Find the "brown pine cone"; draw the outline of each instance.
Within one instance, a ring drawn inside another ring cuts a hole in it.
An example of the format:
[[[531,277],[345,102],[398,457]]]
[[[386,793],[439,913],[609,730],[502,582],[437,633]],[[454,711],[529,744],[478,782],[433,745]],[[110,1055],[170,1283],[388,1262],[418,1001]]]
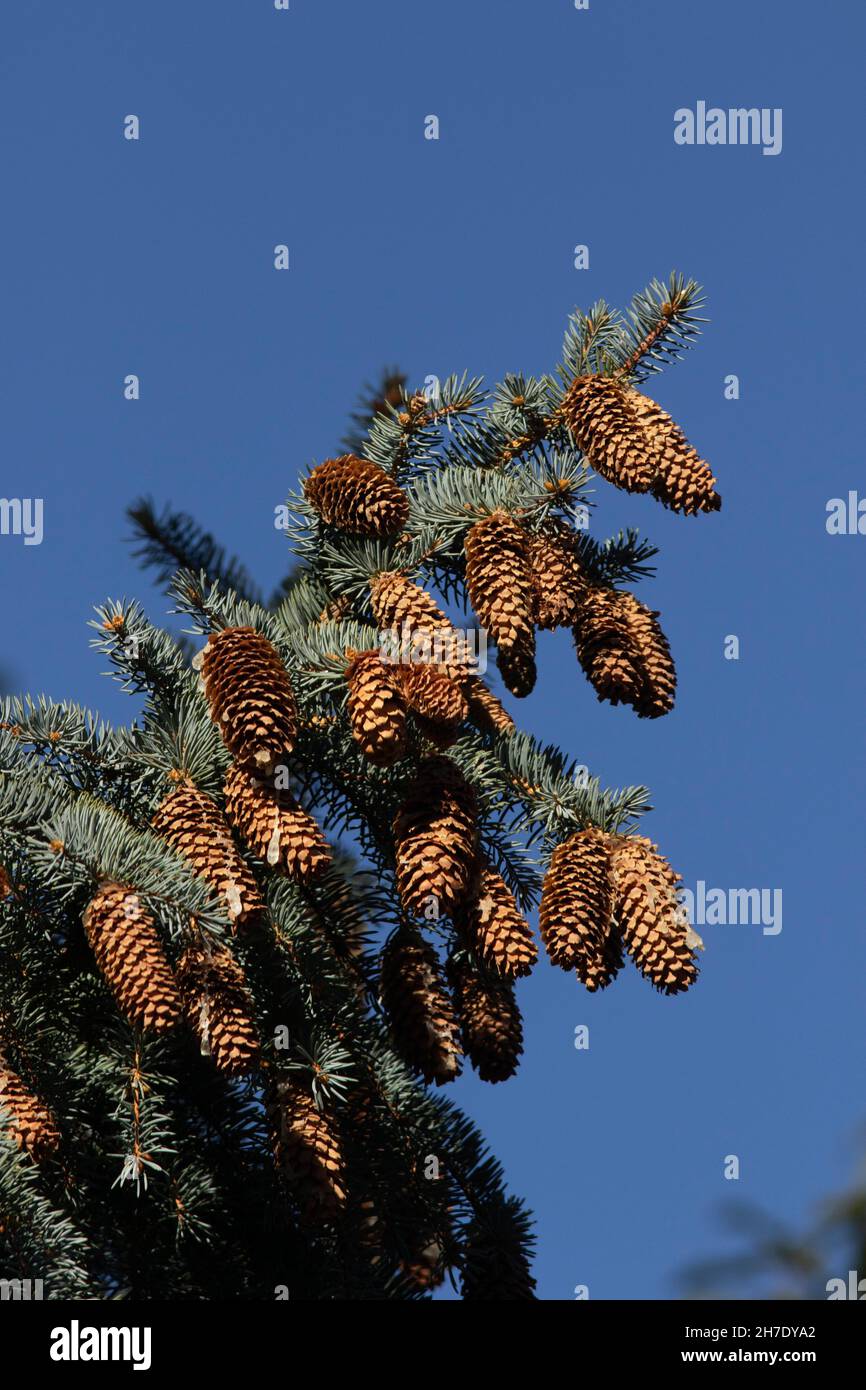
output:
[[[297,1079],[289,1078],[278,1082],[273,1090],[269,1110],[275,1135],[275,1155],[277,1164],[298,1203],[304,1221],[311,1224],[333,1222],[344,1208],[347,1196],[342,1152],[338,1132],[329,1117],[318,1110],[311,1091]]]
[[[636,644],[621,603],[621,592],[608,587],[592,587],[587,591],[574,630],[575,645],[580,664],[595,690],[599,700],[608,700],[613,704],[625,703],[635,705],[644,693],[645,679]]]
[[[697,977],[698,970],[688,923],[683,918],[677,896],[679,877],[648,838],[622,835],[613,840],[611,858],[614,893],[614,911],[626,948],[641,972],[661,992],[671,994],[687,990]]]
[[[0,1054],[0,1129],[5,1129],[19,1150],[26,1151],[35,1162],[40,1162],[57,1152],[62,1136],[52,1113],[25,1084]]]
[[[397,570],[378,573],[370,582],[371,604],[375,620],[384,639],[386,635],[399,660],[408,661],[413,659],[434,660],[454,680],[461,684],[474,670],[475,660],[467,639],[456,630],[428,592]]]
[[[255,877],[234,844],[228,824],[216,803],[207,795],[192,785],[181,785],[169,793],[159,807],[152,821],[153,829],[190,862],[195,872],[201,877],[220,895],[234,924],[245,924],[265,910]]]
[[[466,563],[466,584],[472,606],[497,648],[497,664],[506,686],[519,698],[526,697],[535,683],[535,630],[532,618],[533,594],[528,534],[505,512],[497,511],[472,525],[464,540]]]
[[[532,581],[533,620],[540,629],[550,630],[565,626],[573,626],[577,619],[582,599],[587,589],[587,581],[577,558],[575,535],[567,526],[550,524],[545,530],[530,537],[529,553]]]
[[[260,1046],[253,1018],[253,1006],[242,967],[227,948],[215,943],[206,945],[196,943],[187,947],[178,961],[177,971],[187,1023],[200,1039],[202,1054],[212,1057],[217,1067],[230,1075],[240,1075],[253,1069],[259,1061]]]
[[[634,706],[640,717],[658,718],[673,709],[676,691],[676,670],[665,635],[658,622],[659,613],[646,607],[631,592],[623,591],[619,599],[620,609],[632,637],[632,649],[636,654],[643,678]]]
[[[585,375],[575,379],[563,400],[562,413],[577,446],[597,473],[618,487],[630,492],[646,492],[651,489],[657,473],[656,452],[635,410],[634,397],[638,395],[613,378],[599,375]]]
[[[182,1002],[178,986],[153,919],[132,888],[107,881],[100,886],[83,915],[85,931],[100,970],[113,992],[121,1011],[130,1022],[148,1031],[162,1032],[175,1027],[181,1016]]]
[[[543,885],[539,921],[542,938],[552,962],[566,970],[574,969],[589,991],[606,987],[615,976],[622,962],[613,930],[612,917],[613,900],[608,836],[594,827],[576,833],[555,847]]]
[[[478,676],[471,676],[464,687],[467,700],[469,717],[478,728],[487,732],[511,734],[515,728],[515,723],[494,693]]]
[[[562,413],[575,441],[595,471],[619,487],[632,492],[650,492],[667,507],[689,514],[720,509],[721,503],[710,468],[695,451],[673,419],[649,397],[615,378],[596,375],[577,377],[563,400]]]
[[[346,679],[349,687],[348,708],[353,737],[368,760],[379,766],[389,766],[405,756],[408,746],[405,705],[400,683],[400,667],[383,661],[378,649],[372,649],[354,654],[346,670]]]
[[[261,780],[234,764],[227,771],[224,787],[227,818],[237,829],[252,852],[278,874],[284,875],[299,883],[308,883],[317,878],[332,861],[331,852],[317,822],[296,800],[288,790],[277,788],[272,779]]]
[[[293,747],[297,736],[298,713],[289,677],[276,649],[268,639],[250,627],[225,628],[211,636],[203,652],[201,664],[202,679],[212,718],[218,724],[223,741],[237,762],[252,772],[267,774],[273,770]]]
[[[537,960],[537,948],[531,927],[518,909],[513,895],[500,875],[486,864],[480,872],[475,895],[462,906],[455,919],[455,924],[464,940],[481,960],[507,979],[528,975]]]
[[[506,688],[517,698],[526,698],[534,688],[537,678],[537,669],[535,659],[535,638],[534,632],[524,638],[524,642],[508,647],[500,647],[497,651],[497,666]]]
[[[354,535],[373,537],[384,537],[402,529],[408,517],[409,505],[407,497],[389,474],[377,464],[349,453],[326,461],[314,468],[304,484],[304,492],[310,504],[326,523]]]
[[[395,933],[386,944],[382,955],[381,978],[381,1002],[389,1021],[397,1050],[410,1067],[421,1074],[427,1083],[433,1082],[438,1086],[454,1080],[461,1071],[461,1049],[458,1036],[458,1025],[435,951],[419,934],[404,928]]]
[[[655,455],[656,472],[652,488],[653,495],[666,506],[687,515],[720,510],[722,499],[715,489],[715,479],[708,464],[700,457],[671,416],[647,396],[630,389],[629,399],[635,414]]]
[[[477,970],[463,958],[449,962],[449,975],[461,1028],[461,1036],[464,1052],[483,1081],[494,1083],[509,1079],[516,1072],[523,1049],[522,1019],[511,982]]]
[[[446,757],[432,756],[421,764],[393,823],[396,857],[397,886],[405,910],[422,913],[433,904],[439,913],[448,914],[465,898],[472,881],[477,840],[477,800],[473,789],[465,780],[456,765]]]
[[[467,718],[467,703],[459,684],[452,680],[445,670],[427,663],[415,662],[395,667],[406,704],[415,713],[436,723],[457,726]]]

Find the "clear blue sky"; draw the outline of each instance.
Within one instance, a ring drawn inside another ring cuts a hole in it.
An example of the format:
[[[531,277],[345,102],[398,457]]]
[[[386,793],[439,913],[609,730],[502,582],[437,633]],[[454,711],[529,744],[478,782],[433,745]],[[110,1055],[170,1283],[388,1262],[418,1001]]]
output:
[[[676,712],[653,724],[595,701],[563,633],[543,638],[539,687],[518,710],[527,727],[560,743],[609,783],[646,782],[657,810],[644,822],[691,885],[783,889],[783,931],[767,937],[758,926],[706,927],[702,978],[688,998],[661,999],[631,969],[597,999],[545,964],[521,988],[528,1048],[518,1079],[493,1089],[466,1078],[452,1092],[475,1116],[538,1217],[540,1296],[672,1297],[681,1263],[720,1247],[719,1206],[740,1196],[796,1221],[852,1171],[866,1101],[863,1092],[863,617],[864,536],[827,536],[826,501],[866,485],[863,464],[862,107],[863,8],[847,3],[594,0],[584,13],[567,0],[442,0],[435,6],[295,0],[283,14],[268,0],[90,0],[85,6],[35,0],[4,8],[0,37],[3,221],[2,495],[44,498],[44,543],[0,536],[3,661],[14,687],[75,699],[119,720],[131,711],[86,646],[90,605],[110,596],[141,596],[154,617],[167,606],[124,544],[123,507],[143,490],[193,513],[242,557],[268,589],[286,570],[285,541],[272,528],[273,510],[310,460],[334,452],[360,383],[395,361],[418,383],[429,373],[547,371],[556,360],[567,312],[602,295],[616,303],[675,266],[705,283],[712,322],[698,348],[653,388],[715,467],[725,505],[720,515],[685,520],[599,484],[598,529],[635,523],[661,547],[659,578],[640,592],[661,610],[681,674]],[[674,110],[699,102],[784,109],[783,152],[674,145]],[[141,401],[122,399],[126,373],[141,376]],[[290,245],[291,271],[273,270],[273,246]],[[574,244],[590,245],[590,270],[573,269]],[[141,140],[123,140],[123,117],[140,116]],[[740,1182],[723,1180],[726,1154],[740,1156]],[[741,400],[723,399],[727,373],[740,376]],[[725,635],[740,637],[740,661],[723,659]],[[579,1023],[591,1026],[589,1052],[572,1047]],[[429,113],[440,116],[439,142],[422,138]]]

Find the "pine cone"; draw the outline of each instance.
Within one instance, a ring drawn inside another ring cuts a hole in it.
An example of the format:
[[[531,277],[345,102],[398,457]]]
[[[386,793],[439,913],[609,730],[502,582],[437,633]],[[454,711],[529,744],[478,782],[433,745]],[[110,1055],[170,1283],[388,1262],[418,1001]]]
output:
[[[608,587],[592,587],[587,593],[574,629],[575,646],[581,666],[596,691],[599,700],[608,699],[612,704],[627,703],[635,706],[644,693],[645,680],[635,641],[621,603],[621,592]]]
[[[657,464],[655,450],[635,410],[633,397],[638,395],[613,378],[599,375],[585,375],[575,379],[563,400],[562,413],[577,445],[595,471],[616,486],[630,492],[648,492],[656,478]]]
[[[346,1202],[346,1192],[343,1158],[338,1134],[330,1119],[318,1110],[311,1092],[293,1077],[278,1082],[269,1108],[276,1138],[275,1149],[276,1162],[293,1192],[305,1221],[309,1223],[330,1222],[338,1217]]]
[[[612,927],[612,888],[608,837],[593,827],[575,833],[555,848],[543,884],[539,921],[542,938],[552,963],[566,970],[574,969],[589,991],[607,987],[623,961]]]
[[[545,531],[531,536],[529,542],[529,556],[532,580],[533,620],[542,630],[550,630],[565,626],[573,626],[578,617],[581,601],[587,589],[587,581],[577,558],[574,533],[566,526],[550,525]]]
[[[535,659],[535,635],[532,631],[522,642],[510,647],[500,647],[497,651],[497,667],[507,689],[517,698],[526,698],[534,688],[537,678],[537,669]]]
[[[255,878],[234,844],[229,827],[219,807],[209,796],[193,786],[178,786],[165,797],[152,821],[153,829],[189,861],[196,873],[215,889],[225,903],[233,924],[244,924],[264,911],[264,905]]]
[[[698,971],[695,955],[689,943],[689,926],[683,919],[676,892],[680,879],[650,840],[643,837],[618,837],[613,843],[611,858],[614,889],[614,910],[627,950],[642,973],[662,992],[671,994],[687,990],[697,977]]]
[[[652,489],[654,496],[670,509],[688,514],[721,510],[722,498],[715,490],[715,479],[708,464],[701,458],[670,415],[648,397],[634,390],[629,390],[629,398],[635,414],[655,455],[656,471]]]
[[[499,874],[488,865],[481,869],[476,894],[458,912],[455,923],[462,937],[483,962],[494,968],[507,980],[529,974],[537,959],[537,948],[530,925],[519,911],[512,894]]]
[[[467,703],[460,686],[450,678],[446,671],[429,663],[414,662],[396,667],[403,696],[408,707],[416,714],[435,723],[457,726],[467,718]]]
[[[563,400],[562,413],[577,444],[595,471],[619,487],[632,492],[650,492],[669,508],[689,514],[720,509],[722,499],[715,491],[715,478],[672,418],[650,398],[614,378],[592,375],[576,378]]]
[[[0,899],[4,899],[12,894],[14,891],[13,885],[4,866],[0,864]]]
[[[473,789],[465,780],[456,765],[445,757],[432,756],[421,764],[393,823],[398,891],[405,910],[422,913],[433,903],[440,913],[448,914],[462,901],[471,883],[477,840],[477,801]]]
[[[399,659],[406,662],[413,659],[434,660],[454,680],[461,683],[474,671],[475,659],[466,638],[456,630],[428,592],[410,580],[401,571],[383,571],[370,581],[372,611],[381,634],[388,635]]]
[[[288,790],[275,787],[272,780],[262,780],[234,764],[227,771],[224,787],[227,819],[235,826],[252,852],[277,873],[306,884],[317,878],[331,862],[331,852],[317,822],[296,800]]]
[[[181,997],[154,921],[133,889],[116,883],[106,882],[99,887],[82,918],[86,933],[99,968],[112,990],[122,1013],[132,1023],[152,1032],[162,1032],[176,1026],[181,1012]]]
[[[345,673],[349,688],[348,709],[353,736],[365,757],[376,765],[389,766],[405,756],[407,749],[406,710],[400,690],[399,677],[400,667],[384,662],[378,649],[372,649],[354,655]]]
[[[402,928],[390,938],[383,951],[381,973],[381,1003],[388,1017],[397,1050],[410,1067],[423,1075],[425,1081],[441,1085],[455,1079],[461,1071],[461,1054],[457,1023],[435,950],[416,933]]]
[[[507,512],[497,511],[473,525],[465,537],[466,583],[471,603],[482,624],[490,634],[497,648],[497,664],[507,687],[519,698],[529,694],[535,682],[535,632],[532,616],[533,595],[528,536]]]
[[[223,741],[237,762],[252,772],[268,774],[293,747],[297,736],[298,715],[290,680],[277,651],[268,639],[250,627],[225,628],[212,635],[203,651],[201,668],[204,687],[212,718],[219,726]]]
[[[0,1054],[0,1127],[5,1128],[19,1150],[25,1150],[37,1163],[52,1156],[60,1146],[61,1135],[52,1113],[30,1090]]]
[[[355,535],[371,537],[386,537],[403,528],[408,516],[409,505],[407,497],[389,474],[376,464],[349,453],[326,461],[314,468],[304,484],[304,492],[310,504],[327,524]]]
[[[489,732],[511,734],[516,727],[514,722],[497,697],[479,677],[471,676],[464,687],[467,700],[469,717],[479,729]]]
[[[483,1081],[494,1083],[509,1079],[516,1072],[523,1049],[522,1019],[512,983],[478,971],[465,958],[449,962],[449,975],[461,1028],[461,1036],[464,1052]]]
[[[666,714],[673,708],[676,690],[676,670],[665,635],[657,621],[659,613],[644,606],[632,593],[625,591],[619,596],[620,610],[626,621],[632,640],[632,649],[635,653],[642,672],[641,687],[635,700],[635,709],[641,717],[655,718]]]
[[[192,943],[182,954],[176,969],[188,1024],[200,1039],[202,1054],[211,1056],[219,1069],[230,1075],[240,1075],[253,1069],[258,1063],[260,1046],[252,1016],[253,1007],[242,966],[225,947],[214,943],[208,947]]]

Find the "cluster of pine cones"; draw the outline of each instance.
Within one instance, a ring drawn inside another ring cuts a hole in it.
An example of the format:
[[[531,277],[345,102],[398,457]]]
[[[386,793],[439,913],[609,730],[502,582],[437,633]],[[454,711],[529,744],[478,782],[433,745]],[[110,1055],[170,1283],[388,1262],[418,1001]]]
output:
[[[522,1050],[521,1019],[514,992],[514,980],[530,972],[538,955],[533,933],[503,878],[479,853],[474,791],[451,759],[434,754],[421,765],[394,822],[398,889],[405,914],[430,918],[447,915],[454,925],[457,945],[443,972],[435,952],[415,927],[404,926],[388,941],[383,960],[382,999],[403,1055],[428,1080],[440,1085],[458,1076],[465,1052],[483,1080],[501,1081],[515,1073]],[[687,990],[697,977],[695,950],[701,943],[684,918],[677,896],[679,878],[649,839],[588,829],[578,831],[555,848],[544,880],[540,912],[541,936],[552,963],[576,974],[590,992],[609,985],[622,966],[626,952],[656,989],[668,995]]]
[[[647,608],[631,593],[606,584],[594,584],[580,562],[577,536],[561,519],[550,520],[537,530],[527,529],[518,518],[498,509],[469,527],[464,542],[466,588],[475,613],[497,649],[497,663],[507,689],[518,698],[528,696],[536,682],[535,645],[537,629],[572,628],[580,664],[601,699],[631,705],[641,717],[657,718],[672,709],[677,684],[674,664],[656,612]],[[592,374],[575,378],[556,412],[591,465],[603,477],[629,492],[648,492],[669,507],[688,515],[721,507],[713,475],[670,416],[651,399],[616,377]],[[384,468],[348,453],[314,467],[305,484],[306,499],[326,524],[354,536],[388,538],[402,531],[409,515],[409,499]],[[436,632],[450,626],[434,602],[425,594],[392,593],[400,576],[386,574],[373,584],[373,611],[381,627],[397,627],[396,619],[410,619],[418,628]],[[414,708],[404,689],[383,710],[384,759],[391,762],[401,755],[401,727],[406,704]],[[373,667],[368,653],[355,670],[360,684]],[[449,672],[453,677],[461,659],[458,652]],[[440,687],[439,705],[448,693]]]
[[[444,660],[385,662],[379,649],[346,653],[347,710],[351,736],[370,763],[386,768],[409,756],[419,739],[432,749],[416,766],[392,825],[396,881],[405,920],[382,950],[380,997],[401,1055],[426,1081],[441,1084],[457,1077],[465,1054],[485,1081],[498,1082],[514,1074],[522,1051],[522,1024],[513,986],[537,961],[534,935],[503,878],[480,852],[476,792],[445,752],[467,718],[484,729],[508,733],[514,722],[476,672],[468,646],[429,594],[397,569],[372,577],[369,600],[380,631],[433,634],[446,643]],[[233,831],[269,870],[309,884],[331,863],[331,852],[317,823],[278,780],[298,736],[298,711],[289,676],[273,644],[252,628],[236,627],[212,634],[202,656],[202,683],[213,719],[233,760],[224,782],[224,808],[180,773],[154,816],[153,827],[219,895],[236,930],[265,912],[259,884],[233,839]],[[657,616],[628,592],[593,583],[583,570],[576,535],[562,520],[532,531],[501,510],[471,524],[464,539],[466,587],[475,612],[496,646],[499,669],[510,692],[525,697],[535,685],[535,630],[570,626],[581,665],[601,699],[631,704],[640,716],[657,717],[672,708],[677,677]],[[553,964],[574,972],[590,991],[609,985],[628,954],[651,984],[668,994],[686,990],[696,977],[695,938],[677,907],[677,876],[649,840],[586,828],[555,847],[543,887],[540,916],[541,937]],[[258,1067],[261,1049],[244,969],[230,948],[194,932],[172,965],[154,919],[129,883],[101,882],[82,919],[97,963],[130,1023],[160,1033],[185,1021],[216,1066],[233,1077]],[[720,507],[711,472],[667,414],[641,393],[613,377],[587,376],[574,380],[557,412],[595,471],[627,491],[650,492],[668,507],[690,514]],[[268,1085],[276,1157],[309,1220],[331,1220],[347,1202],[338,1126],[319,1109],[307,1082],[291,1075]],[[325,524],[359,537],[392,537],[404,529],[409,498],[383,468],[351,454],[319,464],[304,484],[308,500]],[[50,1111],[0,1057],[0,1106],[15,1142],[39,1160],[57,1151],[61,1134]],[[414,921],[445,916],[454,927],[454,945],[446,967]]]

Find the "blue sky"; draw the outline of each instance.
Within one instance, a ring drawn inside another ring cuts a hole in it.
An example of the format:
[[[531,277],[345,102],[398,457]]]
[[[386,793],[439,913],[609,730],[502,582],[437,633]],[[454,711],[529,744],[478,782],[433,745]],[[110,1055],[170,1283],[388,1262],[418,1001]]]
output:
[[[594,529],[636,524],[661,547],[658,578],[639,592],[662,612],[681,675],[676,711],[654,723],[595,702],[564,633],[542,638],[539,687],[518,709],[523,725],[562,745],[610,784],[647,783],[656,809],[644,824],[690,884],[783,890],[783,930],[708,925],[702,978],[687,998],[661,999],[631,969],[599,998],[545,964],[520,988],[528,1042],[519,1077],[495,1089],[464,1078],[452,1092],[479,1122],[539,1221],[539,1295],[566,1300],[584,1283],[593,1298],[675,1297],[682,1263],[725,1246],[718,1210],[735,1197],[796,1222],[851,1173],[862,1137],[863,863],[859,807],[864,777],[862,591],[866,536],[828,536],[826,502],[866,485],[862,461],[861,91],[864,11],[848,3],[593,0],[585,13],[567,0],[357,4],[296,0],[282,13],[269,0],[31,3],[6,8],[0,27],[4,278],[0,425],[3,496],[44,498],[44,542],[0,535],[4,625],[1,660],[13,687],[75,699],[119,720],[131,712],[86,645],[91,605],[111,596],[141,596],[154,617],[166,607],[124,543],[123,508],[142,491],[189,511],[241,556],[268,590],[286,571],[286,543],[273,528],[273,510],[308,463],[335,451],[360,384],[395,361],[419,384],[427,374],[544,372],[556,361],[568,311],[602,296],[617,304],[674,266],[705,284],[711,323],[696,350],[651,387],[714,466],[725,503],[720,515],[684,519],[600,483]],[[674,144],[674,110],[697,104],[783,108],[783,151]],[[274,244],[290,246],[291,270],[273,270]],[[140,401],[123,400],[126,374],[141,377]],[[139,115],[141,140],[123,140],[123,118]],[[590,246],[590,270],[573,269],[575,244]],[[439,115],[440,140],[422,138],[426,115]],[[727,1154],[740,1157],[740,1181],[722,1177]],[[573,1048],[574,1028],[590,1025],[590,1050]],[[726,374],[740,376],[740,400],[724,399]],[[740,660],[723,659],[726,635],[740,637]]]

